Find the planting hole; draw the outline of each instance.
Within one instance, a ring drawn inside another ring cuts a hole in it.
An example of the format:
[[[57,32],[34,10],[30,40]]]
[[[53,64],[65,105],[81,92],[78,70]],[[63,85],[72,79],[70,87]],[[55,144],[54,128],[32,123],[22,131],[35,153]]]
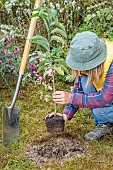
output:
[[[53,138],[47,141],[41,142],[37,144],[30,146],[27,152],[26,151],[26,156],[33,162],[37,164],[40,164],[47,163],[53,159],[55,159],[57,162],[62,163],[71,158],[78,158],[86,155],[87,153],[86,148],[85,150],[81,143],[81,142],[75,139],[71,138],[65,138],[59,137],[61,138]]]

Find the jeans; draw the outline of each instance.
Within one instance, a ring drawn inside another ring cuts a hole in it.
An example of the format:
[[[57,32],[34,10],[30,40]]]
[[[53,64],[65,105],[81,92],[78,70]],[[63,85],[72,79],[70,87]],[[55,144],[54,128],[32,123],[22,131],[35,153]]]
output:
[[[93,117],[94,117],[95,124],[104,124],[108,122],[109,122],[113,123],[113,104],[111,103],[110,102],[109,106],[101,108],[95,108],[91,109]],[[84,93],[89,92],[87,93],[92,93],[97,91],[93,85],[94,84],[87,85],[86,87],[87,77],[88,76],[83,75],[81,78],[81,82],[82,88]]]

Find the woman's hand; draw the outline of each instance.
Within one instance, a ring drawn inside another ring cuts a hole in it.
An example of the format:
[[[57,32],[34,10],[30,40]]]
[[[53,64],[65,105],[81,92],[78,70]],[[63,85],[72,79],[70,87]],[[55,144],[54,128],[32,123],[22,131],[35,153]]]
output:
[[[57,113],[53,112],[49,114],[45,117],[47,118],[48,117],[52,117],[56,115],[63,116],[63,118],[65,122],[65,125],[68,119],[68,116],[65,114]]]
[[[57,91],[53,93],[53,101],[57,104],[69,104],[70,102],[70,100],[71,94],[67,92],[61,91]]]

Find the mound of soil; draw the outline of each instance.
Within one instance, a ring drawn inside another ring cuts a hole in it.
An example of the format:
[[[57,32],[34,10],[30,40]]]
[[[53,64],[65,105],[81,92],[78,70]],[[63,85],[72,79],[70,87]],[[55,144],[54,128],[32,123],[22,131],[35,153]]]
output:
[[[28,151],[26,152],[26,156],[33,162],[37,164],[42,164],[47,163],[53,159],[57,159],[55,160],[59,163],[62,163],[71,158],[81,157],[82,156],[86,155],[87,152],[79,141],[75,139],[71,138],[65,138],[59,137],[61,138],[53,138],[48,141],[41,143],[37,145],[36,144],[31,146],[30,147]]]

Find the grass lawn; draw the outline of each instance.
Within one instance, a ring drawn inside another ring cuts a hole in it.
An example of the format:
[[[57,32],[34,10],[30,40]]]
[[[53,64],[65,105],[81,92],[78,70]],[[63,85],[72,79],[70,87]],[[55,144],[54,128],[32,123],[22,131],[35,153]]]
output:
[[[49,163],[42,165],[38,165],[31,162],[28,157],[26,157],[25,153],[31,144],[35,142],[40,143],[38,142],[42,140],[49,141],[54,136],[48,133],[46,129],[45,120],[45,116],[53,111],[53,104],[52,100],[46,103],[43,99],[40,99],[40,90],[44,90],[42,86],[37,85],[37,86],[32,88],[28,87],[26,89],[22,89],[22,93],[20,97],[19,96],[16,103],[20,108],[20,138],[6,147],[2,147],[2,141],[0,137],[0,169],[3,170],[91,170],[89,169],[96,170],[113,170],[113,135],[108,135],[100,140],[98,141],[92,141],[88,142],[83,140],[83,136],[94,127],[93,119],[91,113],[89,109],[80,109],[71,121],[66,124],[64,132],[56,137],[61,137],[70,136],[80,141],[84,147],[88,150],[89,154],[83,157],[71,159],[67,160],[64,164],[59,164],[55,159]],[[9,105],[11,101],[12,97],[8,92],[8,90],[4,89],[0,89],[0,105],[1,113],[3,107]],[[0,135],[2,135],[2,117],[0,114]],[[64,106],[58,106],[56,111],[60,112],[63,110]],[[45,90],[44,93],[47,93]]]

